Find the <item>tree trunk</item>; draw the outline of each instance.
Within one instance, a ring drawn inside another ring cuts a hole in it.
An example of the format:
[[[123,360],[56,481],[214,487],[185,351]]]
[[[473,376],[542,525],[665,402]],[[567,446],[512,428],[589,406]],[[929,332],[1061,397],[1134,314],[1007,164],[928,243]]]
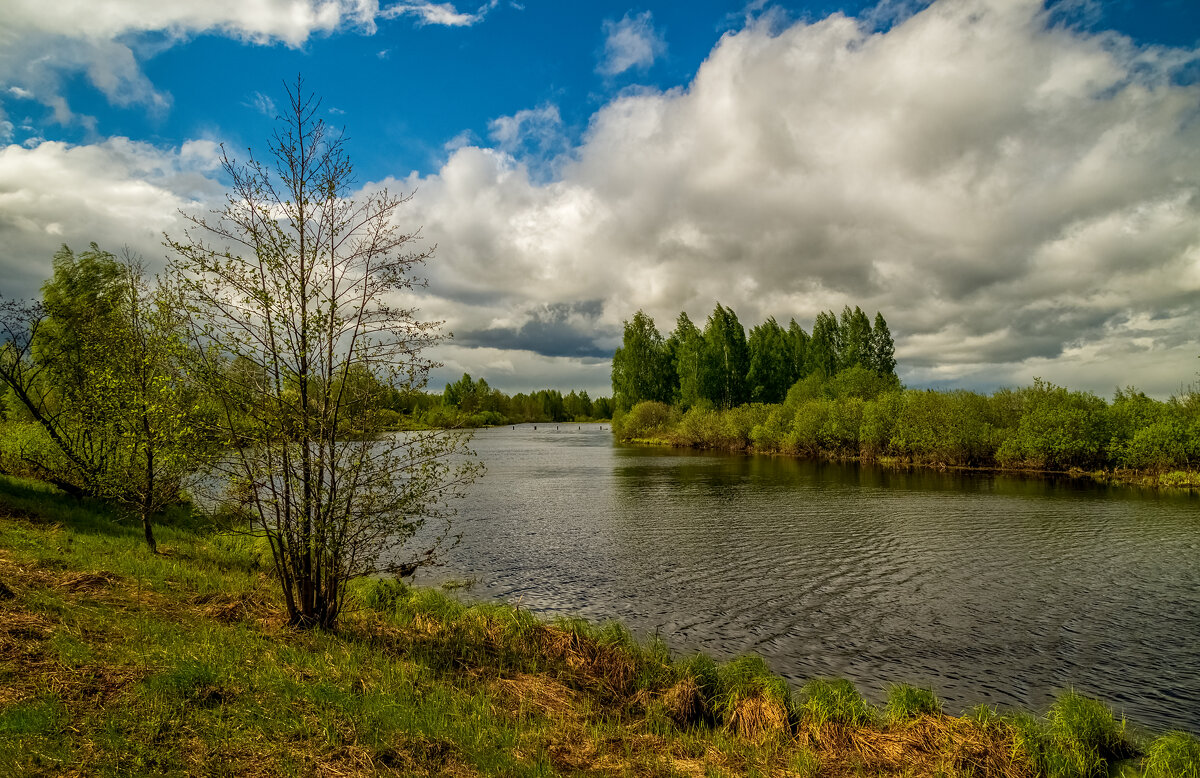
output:
[[[157,554],[157,547],[149,514],[143,510],[141,516],[141,520],[144,531],[144,536],[148,546],[152,554]]]

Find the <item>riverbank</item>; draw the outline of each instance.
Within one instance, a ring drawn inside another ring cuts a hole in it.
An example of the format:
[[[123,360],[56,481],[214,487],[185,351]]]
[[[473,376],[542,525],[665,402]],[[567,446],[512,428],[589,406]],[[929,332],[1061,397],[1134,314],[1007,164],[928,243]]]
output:
[[[1002,474],[1051,478],[1069,478],[1114,485],[1160,489],[1200,490],[1200,470],[1173,470],[1161,472],[1148,472],[1132,470],[1085,470],[1077,468],[1058,470],[1021,467],[979,466],[918,461],[901,457],[840,454],[804,454],[771,448],[761,449],[751,443],[731,442],[725,445],[716,445],[668,436],[644,436],[620,439],[621,443],[666,448],[681,448],[753,455],[775,456],[834,462],[851,462],[899,470],[931,470],[986,474]]]
[[[594,627],[577,621],[539,622],[526,611],[503,605],[466,606],[441,593],[387,582],[362,582],[339,633],[289,631],[261,550],[248,538],[213,533],[182,512],[159,531],[161,556],[149,556],[134,525],[121,522],[103,506],[72,501],[39,484],[0,478],[0,774],[465,775],[969,775],[979,776],[1108,775],[1195,776],[1200,768],[1200,747],[1193,737],[1151,741],[1123,726],[1099,703],[1067,694],[1044,716],[999,716],[985,708],[960,716],[945,715],[929,692],[898,686],[885,710],[869,706],[846,681],[810,682],[796,693],[753,658],[718,664],[703,657],[676,657],[661,643],[640,644],[619,626]]]

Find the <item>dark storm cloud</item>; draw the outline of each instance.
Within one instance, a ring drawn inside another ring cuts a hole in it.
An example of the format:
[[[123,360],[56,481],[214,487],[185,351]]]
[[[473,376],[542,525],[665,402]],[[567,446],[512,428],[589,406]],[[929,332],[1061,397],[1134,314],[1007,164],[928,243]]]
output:
[[[598,326],[597,321],[603,310],[603,300],[592,300],[574,303],[554,303],[533,311],[527,321],[518,327],[499,327],[455,333],[454,343],[459,346],[474,346],[504,349],[519,349],[550,357],[566,357],[604,359],[612,356],[612,347],[599,344],[597,340],[613,340],[614,334],[612,326]]]

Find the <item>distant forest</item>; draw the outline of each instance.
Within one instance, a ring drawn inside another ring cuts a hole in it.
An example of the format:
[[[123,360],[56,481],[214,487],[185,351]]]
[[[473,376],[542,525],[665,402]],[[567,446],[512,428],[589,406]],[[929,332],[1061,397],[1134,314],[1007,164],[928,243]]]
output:
[[[850,368],[865,369],[898,388],[892,336],[883,315],[877,312],[873,323],[859,307],[843,309],[840,319],[831,311],[817,314],[811,336],[792,318],[786,330],[772,317],[751,329],[748,337],[734,310],[718,304],[700,331],[684,311],[677,317],[675,329],[664,339],[651,317],[639,310],[625,325],[622,345],[614,354],[612,372],[613,400],[619,409],[628,410],[641,401],[652,400],[687,409],[700,404],[726,409],[750,402],[781,403],[794,383],[813,374],[829,379]]]
[[[519,393],[511,396],[491,387],[485,379],[474,380],[469,374],[465,374],[457,381],[446,385],[442,394],[416,393],[404,399],[404,409],[417,424],[433,427],[479,427],[532,422],[558,422],[607,420],[613,416],[613,403],[608,397],[590,398],[587,391],[570,391],[565,395],[554,389],[544,389],[528,393]]]

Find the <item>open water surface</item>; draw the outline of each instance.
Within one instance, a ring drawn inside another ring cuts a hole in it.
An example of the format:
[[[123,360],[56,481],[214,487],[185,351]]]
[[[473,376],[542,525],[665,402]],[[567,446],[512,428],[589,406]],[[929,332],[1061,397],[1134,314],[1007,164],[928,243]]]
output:
[[[816,675],[850,677],[869,698],[881,699],[885,685],[902,681],[932,687],[952,713],[978,703],[1043,712],[1057,691],[1069,686],[1103,700],[1140,725],[1200,731],[1200,501],[1195,494],[1165,493],[1039,478],[889,469],[768,457],[614,445],[608,425],[538,424],[479,431],[472,444],[489,470],[458,505],[454,529],[464,538],[423,581],[475,579],[469,597],[507,600],[542,614],[571,614],[597,621],[617,618],[640,635],[659,633],[677,653],[701,650],[721,658],[754,652],[796,685]]]

